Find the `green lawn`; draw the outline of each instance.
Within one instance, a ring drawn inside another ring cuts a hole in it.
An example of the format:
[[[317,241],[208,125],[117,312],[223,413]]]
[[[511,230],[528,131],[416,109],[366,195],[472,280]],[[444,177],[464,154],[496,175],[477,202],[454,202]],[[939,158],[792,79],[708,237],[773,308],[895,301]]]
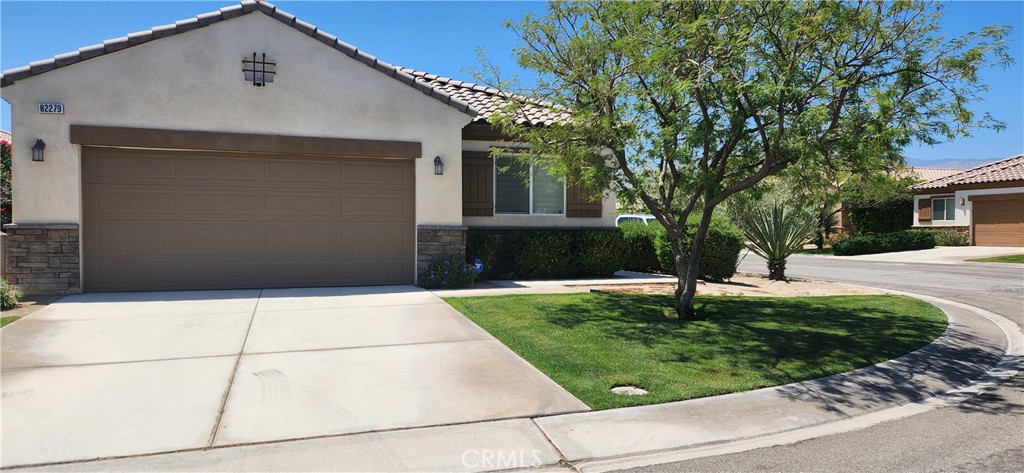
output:
[[[0,328],[1,328],[13,322],[18,319],[20,318],[16,316],[7,316],[5,317],[0,317]]]
[[[993,257],[968,260],[966,261],[979,262],[1009,263],[1024,263],[1024,254],[1016,254],[1012,255],[1009,255]]]
[[[658,403],[736,392],[821,377],[881,362],[920,348],[938,337],[946,329],[946,316],[937,308],[919,300],[901,296],[847,296],[787,298],[740,297],[698,297],[697,303],[708,320],[681,324],[674,317],[672,296],[633,294],[582,293],[578,294],[495,296],[445,299],[452,305],[594,409]],[[633,384],[651,391],[645,396],[623,396],[609,393],[611,386]]]

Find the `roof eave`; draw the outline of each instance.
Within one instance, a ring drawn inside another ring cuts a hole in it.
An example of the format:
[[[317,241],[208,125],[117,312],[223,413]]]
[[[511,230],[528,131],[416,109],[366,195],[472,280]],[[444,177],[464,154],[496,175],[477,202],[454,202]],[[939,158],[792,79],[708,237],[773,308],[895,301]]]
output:
[[[267,2],[261,1],[245,0],[241,3],[166,25],[155,27],[149,30],[133,33],[123,37],[105,41],[101,44],[84,47],[75,52],[66,53],[0,73],[0,87],[6,87],[25,79],[104,55],[207,26],[257,11],[281,22],[388,76],[414,88],[428,96],[472,117],[477,117],[480,113],[469,104],[451,96],[442,90],[422,83],[388,63],[381,61],[332,35],[321,31],[314,25],[305,22]]]

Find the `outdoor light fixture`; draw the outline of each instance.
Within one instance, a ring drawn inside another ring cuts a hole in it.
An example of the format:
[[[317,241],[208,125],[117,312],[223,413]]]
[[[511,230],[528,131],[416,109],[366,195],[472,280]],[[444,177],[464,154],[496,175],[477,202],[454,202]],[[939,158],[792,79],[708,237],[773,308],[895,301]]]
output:
[[[38,139],[34,145],[31,149],[32,153],[32,161],[40,162],[44,161],[44,154],[45,144],[42,139]]]
[[[442,161],[440,156],[436,156],[434,159],[434,174],[437,175],[443,175],[443,169],[444,165]]]
[[[960,206],[964,206],[965,204],[965,198],[960,198],[959,200],[959,204]]]

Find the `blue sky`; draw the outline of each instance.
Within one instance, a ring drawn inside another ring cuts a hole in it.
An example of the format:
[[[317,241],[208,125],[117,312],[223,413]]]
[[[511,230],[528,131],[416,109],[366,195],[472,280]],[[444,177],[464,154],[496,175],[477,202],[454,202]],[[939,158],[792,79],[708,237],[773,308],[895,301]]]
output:
[[[504,74],[519,73],[525,80],[530,77],[519,69],[510,55],[517,38],[500,24],[505,19],[519,20],[526,11],[542,12],[546,4],[539,2],[309,2],[276,1],[275,5],[388,62],[465,80],[473,79],[466,69],[477,63],[476,48],[484,48],[491,59],[500,66]],[[64,2],[0,0],[0,68],[6,70],[133,32],[169,23],[230,5],[233,1],[119,2]],[[996,159],[1024,152],[1024,2],[954,2],[947,4],[943,28],[951,36],[992,24],[1012,25],[1011,52],[1016,62],[1011,68],[984,71],[982,79],[992,87],[984,101],[972,106],[977,113],[987,112],[1007,123],[1007,129],[999,133],[979,129],[973,137],[931,147],[911,146],[904,152],[910,159]],[[0,128],[10,130],[10,107],[3,102]]]

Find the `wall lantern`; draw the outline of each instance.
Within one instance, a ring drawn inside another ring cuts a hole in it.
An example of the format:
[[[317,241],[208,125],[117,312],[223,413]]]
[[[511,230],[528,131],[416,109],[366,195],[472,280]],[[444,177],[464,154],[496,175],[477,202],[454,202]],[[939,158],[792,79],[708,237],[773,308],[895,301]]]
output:
[[[434,158],[434,174],[437,175],[443,175],[443,169],[444,165],[439,155]]]
[[[40,162],[44,161],[44,154],[45,144],[42,139],[38,139],[34,145],[31,149],[32,153],[32,161]]]
[[[959,199],[959,205],[961,206],[965,206],[965,197],[964,199],[963,197]]]

